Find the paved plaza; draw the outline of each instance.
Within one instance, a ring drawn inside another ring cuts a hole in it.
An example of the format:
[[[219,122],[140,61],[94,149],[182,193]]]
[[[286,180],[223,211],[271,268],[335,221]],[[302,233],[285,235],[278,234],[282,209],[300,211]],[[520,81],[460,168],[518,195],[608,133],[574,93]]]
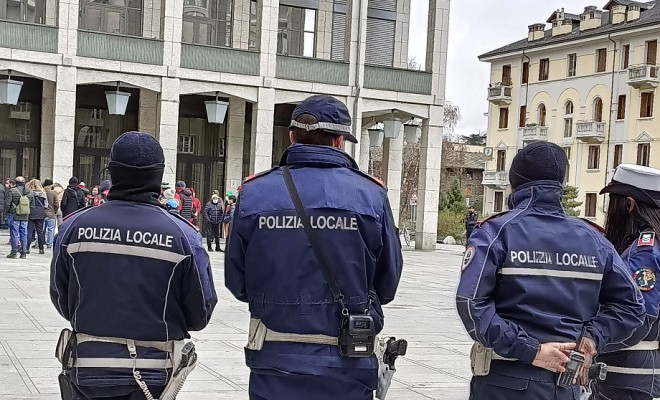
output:
[[[418,252],[408,248],[404,249],[404,272],[396,301],[385,307],[386,318],[385,333],[407,339],[409,343],[408,356],[397,361],[398,371],[387,399],[393,400],[449,399],[454,400],[467,399],[470,372],[468,354],[471,343],[459,321],[454,305],[454,296],[462,250],[460,246],[440,246],[435,252]],[[50,250],[45,255],[31,254],[27,260],[9,260],[5,258],[9,248],[4,230],[0,237],[0,308],[0,399],[59,399],[57,380],[60,367],[54,356],[54,349],[60,330],[68,326],[55,310],[49,299],[49,276]],[[223,253],[211,253],[215,282],[219,298],[211,323],[204,331],[192,334],[201,362],[191,375],[178,399],[185,400],[223,399],[232,400],[247,399],[248,371],[244,364],[243,347],[246,342],[248,320],[247,305],[236,301],[224,286]]]

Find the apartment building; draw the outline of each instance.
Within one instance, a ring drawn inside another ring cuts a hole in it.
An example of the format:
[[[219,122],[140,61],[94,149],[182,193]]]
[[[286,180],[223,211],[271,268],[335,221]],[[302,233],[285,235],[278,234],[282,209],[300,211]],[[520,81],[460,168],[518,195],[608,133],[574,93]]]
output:
[[[509,192],[508,169],[517,151],[529,143],[537,141],[550,141],[563,147],[569,160],[567,183],[578,188],[583,217],[602,223],[604,219],[605,197],[597,194],[611,178],[614,170],[620,163],[631,163],[660,168],[660,102],[654,100],[660,78],[657,61],[658,41],[660,37],[660,6],[654,1],[644,3],[627,0],[611,0],[602,9],[587,7],[579,14],[571,14],[563,9],[553,12],[546,22],[530,25],[527,38],[481,55],[480,60],[491,64],[491,82],[488,88],[489,116],[487,147],[485,151],[488,160],[483,182],[486,187],[484,213],[491,214],[506,210]]]
[[[288,122],[295,104],[315,93],[332,95],[347,103],[354,121],[353,132],[361,143],[345,147],[366,172],[370,144],[367,129],[383,121],[421,119],[423,160],[420,171],[418,226],[418,248],[435,247],[438,190],[445,82],[449,0],[430,0],[426,71],[407,70],[411,0],[0,0],[0,104],[0,140],[0,177],[21,175],[47,177],[66,183],[73,174],[90,185],[103,179],[112,141],[124,131],[139,129],[156,135],[166,152],[165,181],[185,180],[205,199],[213,189],[234,192],[246,175],[272,168],[288,144]],[[384,177],[390,189],[390,201],[398,217],[403,134],[383,141],[384,156],[389,166]],[[19,99],[7,99],[19,87]]]

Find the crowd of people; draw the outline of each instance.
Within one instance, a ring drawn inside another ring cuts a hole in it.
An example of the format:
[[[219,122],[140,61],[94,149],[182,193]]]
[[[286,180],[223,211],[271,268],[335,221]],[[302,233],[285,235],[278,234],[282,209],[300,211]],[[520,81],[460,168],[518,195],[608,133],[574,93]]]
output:
[[[52,248],[55,235],[64,218],[82,208],[98,206],[107,202],[109,191],[112,185],[111,181],[105,180],[89,189],[86,184],[75,177],[70,178],[66,187],[47,178],[42,181],[36,178],[27,181],[23,176],[7,178],[0,190],[0,227],[8,229],[10,234],[9,244],[11,248],[8,258],[26,258],[32,248],[36,249],[43,255],[46,249]],[[218,190],[213,190],[210,199],[203,208],[193,188],[187,187],[185,181],[178,181],[174,188],[170,188],[168,183],[162,182],[159,201],[168,211],[178,214],[203,231],[208,243],[208,251],[223,251],[220,246],[220,239],[228,237],[235,206],[236,198],[232,192],[228,192],[223,202]]]

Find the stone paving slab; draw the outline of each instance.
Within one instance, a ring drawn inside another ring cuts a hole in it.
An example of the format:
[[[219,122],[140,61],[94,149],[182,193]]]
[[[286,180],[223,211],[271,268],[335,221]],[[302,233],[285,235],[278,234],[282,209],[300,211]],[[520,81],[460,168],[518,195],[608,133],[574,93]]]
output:
[[[397,372],[387,398],[394,400],[467,399],[470,374],[468,355],[471,343],[459,321],[454,305],[454,297],[462,251],[461,247],[440,245],[436,252],[418,252],[408,248],[404,249],[404,271],[397,299],[391,304],[384,307],[386,318],[385,333],[409,340],[408,355],[397,362]],[[54,349],[60,330],[68,326],[52,306],[49,296],[49,267],[51,254],[30,254],[27,260],[9,260],[4,257],[9,251],[6,234],[0,234],[0,293],[0,399],[33,400],[59,400],[57,381],[59,366],[54,357]],[[243,347],[246,341],[249,316],[246,305],[235,300],[224,287],[223,254],[214,252],[211,257],[219,300],[210,324],[204,331],[192,333],[200,359],[199,367],[191,374],[178,400],[200,400],[213,399],[242,400],[248,398],[247,391],[249,370],[244,364]]]

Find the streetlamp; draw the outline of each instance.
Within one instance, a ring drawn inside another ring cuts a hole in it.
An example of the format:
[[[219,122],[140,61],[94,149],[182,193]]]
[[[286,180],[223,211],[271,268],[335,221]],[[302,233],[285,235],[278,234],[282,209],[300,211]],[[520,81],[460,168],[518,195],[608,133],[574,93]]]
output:
[[[0,80],[0,104],[5,104],[16,105],[18,101],[23,82],[14,80],[11,79],[11,70],[8,70],[8,79]]]
[[[117,87],[115,91],[107,91],[105,92],[108,108],[108,113],[112,115],[125,115],[126,110],[131,93],[119,91],[120,83],[118,80]]]
[[[417,142],[421,136],[421,127],[417,124],[414,123],[414,120],[411,120],[410,122],[404,125],[404,140],[408,143],[412,144]]]
[[[368,130],[370,142],[370,146],[373,147],[379,147],[382,145],[384,134],[383,129],[374,127],[369,129]]]
[[[216,100],[206,101],[205,102],[208,122],[215,124],[223,124],[225,119],[229,103],[225,101],[221,101],[218,99],[219,95],[219,92],[216,92]]]
[[[384,135],[385,138],[396,139],[399,135],[403,124],[401,121],[394,118],[393,109],[389,120],[383,121],[383,125]]]

